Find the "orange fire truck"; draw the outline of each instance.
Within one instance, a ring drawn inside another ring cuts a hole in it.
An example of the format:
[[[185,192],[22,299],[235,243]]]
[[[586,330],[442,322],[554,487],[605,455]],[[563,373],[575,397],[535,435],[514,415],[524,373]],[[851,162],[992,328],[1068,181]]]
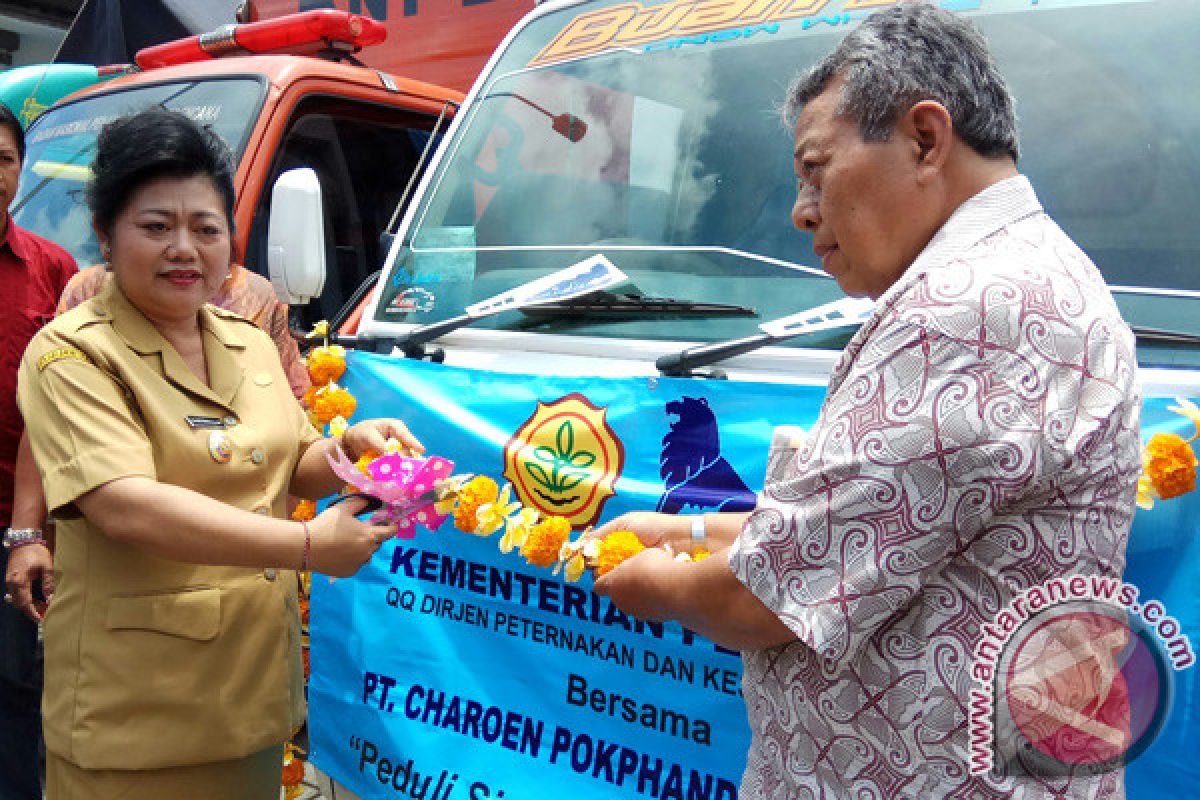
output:
[[[242,6],[238,24],[141,50],[126,74],[74,94],[48,111],[28,130],[28,152],[13,215],[19,224],[67,247],[83,267],[100,260],[83,194],[99,128],[115,117],[155,105],[176,109],[213,128],[229,145],[237,158],[235,218],[238,248],[248,268],[267,274],[272,190],[283,174],[298,168],[311,169],[324,207],[325,229],[306,239],[323,247],[326,276],[322,287],[311,286],[289,298],[297,307],[297,325],[349,315],[358,289],[368,289],[386,254],[387,233],[397,222],[403,197],[468,88],[512,23],[533,5],[531,0],[490,0],[475,3],[444,0],[352,2],[340,8],[310,0],[267,0]]]

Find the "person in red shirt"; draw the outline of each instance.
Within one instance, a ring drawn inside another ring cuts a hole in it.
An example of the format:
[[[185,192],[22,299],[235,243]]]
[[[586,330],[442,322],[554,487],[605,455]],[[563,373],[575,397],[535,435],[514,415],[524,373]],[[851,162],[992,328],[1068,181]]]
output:
[[[39,768],[41,670],[37,655],[37,624],[45,605],[34,600],[32,588],[23,576],[38,576],[45,594],[52,592],[51,554],[42,535],[46,514],[35,468],[16,401],[17,370],[29,340],[53,317],[61,292],[78,267],[68,251],[15,225],[8,210],[15,196],[25,150],[24,131],[13,112],[0,103],[0,281],[5,299],[0,309],[0,526],[4,531],[4,548],[0,550],[0,562],[5,574],[5,602],[0,605],[0,797],[9,800],[41,799]]]

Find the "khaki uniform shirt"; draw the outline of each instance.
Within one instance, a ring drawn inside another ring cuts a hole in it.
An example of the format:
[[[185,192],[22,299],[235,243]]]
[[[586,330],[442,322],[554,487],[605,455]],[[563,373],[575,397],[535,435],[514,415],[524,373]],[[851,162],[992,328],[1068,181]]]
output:
[[[87,492],[120,477],[143,476],[192,490],[242,509],[278,516],[285,515],[286,490],[299,457],[319,437],[293,398],[272,341],[250,322],[208,304],[199,314],[211,388],[196,378],[176,351],[112,283],[99,295],[46,326],[32,341],[21,365],[18,396],[50,508],[58,520],[55,566],[56,592],[45,621],[44,725],[47,749],[81,767],[91,769],[153,769],[239,758],[283,742],[304,719],[295,576],[290,571],[197,565],[170,561],[108,537],[79,513],[73,502]]]

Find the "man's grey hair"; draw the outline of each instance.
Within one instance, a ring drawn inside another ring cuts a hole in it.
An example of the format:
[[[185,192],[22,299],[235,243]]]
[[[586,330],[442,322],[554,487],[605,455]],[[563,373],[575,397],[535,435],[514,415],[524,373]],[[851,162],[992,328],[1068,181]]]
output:
[[[979,154],[988,157],[1008,155],[1016,161],[1019,151],[1014,102],[980,32],[967,19],[924,2],[904,2],[893,8],[873,14],[842,40],[836,49],[795,81],[789,89],[783,112],[785,120],[792,128],[804,106],[823,92],[835,78],[845,78],[838,113],[855,120],[865,141],[887,141],[900,117],[918,101],[935,100],[947,108],[956,134]]]

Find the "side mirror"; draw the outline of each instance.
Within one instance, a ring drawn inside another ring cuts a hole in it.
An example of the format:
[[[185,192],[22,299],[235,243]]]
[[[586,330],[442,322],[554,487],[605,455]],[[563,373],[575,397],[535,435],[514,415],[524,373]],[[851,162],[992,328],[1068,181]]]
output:
[[[304,305],[322,292],[326,276],[323,201],[317,173],[310,168],[298,168],[282,173],[273,186],[268,232],[267,262],[269,278],[280,300],[290,305]]]

